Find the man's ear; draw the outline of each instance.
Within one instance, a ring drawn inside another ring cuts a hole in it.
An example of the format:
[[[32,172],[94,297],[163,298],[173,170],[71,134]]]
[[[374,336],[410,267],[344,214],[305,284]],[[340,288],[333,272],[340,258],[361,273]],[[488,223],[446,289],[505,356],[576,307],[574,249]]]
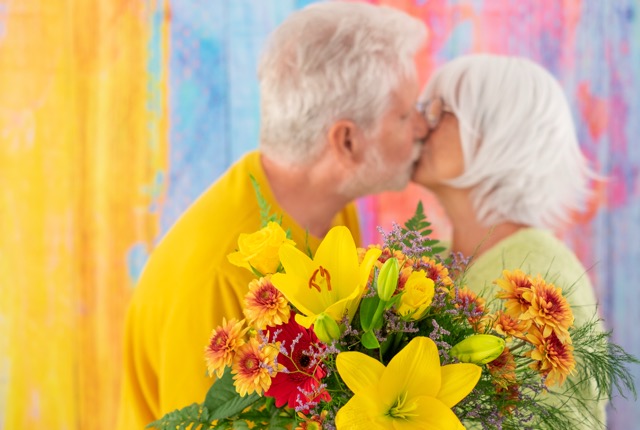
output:
[[[338,120],[329,128],[328,135],[329,146],[339,160],[348,164],[356,164],[360,163],[364,155],[364,146],[365,144],[362,133],[358,127],[351,120]]]

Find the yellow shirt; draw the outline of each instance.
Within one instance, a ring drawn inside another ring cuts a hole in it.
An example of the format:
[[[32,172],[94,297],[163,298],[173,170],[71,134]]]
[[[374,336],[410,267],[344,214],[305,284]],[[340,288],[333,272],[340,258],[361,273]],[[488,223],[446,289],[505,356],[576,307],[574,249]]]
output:
[[[246,155],[234,165],[189,208],[169,231],[154,251],[146,265],[128,311],[125,330],[124,359],[124,374],[117,428],[121,430],[141,430],[150,422],[173,410],[203,401],[213,380],[206,375],[204,350],[213,329],[222,322],[223,317],[242,319],[242,303],[248,284],[254,277],[248,270],[231,265],[226,256],[236,250],[238,235],[242,233],[252,233],[260,229],[260,212],[250,178],[250,173],[259,182],[264,197],[271,205],[272,213],[283,215],[282,226],[290,230],[292,238],[301,249],[305,245],[306,232],[290,218],[276,202],[261,165],[259,152],[253,152]],[[333,225],[346,225],[351,231],[357,244],[361,241],[355,205],[349,205],[333,221]],[[309,235],[309,246],[313,252],[319,244],[319,239]]]

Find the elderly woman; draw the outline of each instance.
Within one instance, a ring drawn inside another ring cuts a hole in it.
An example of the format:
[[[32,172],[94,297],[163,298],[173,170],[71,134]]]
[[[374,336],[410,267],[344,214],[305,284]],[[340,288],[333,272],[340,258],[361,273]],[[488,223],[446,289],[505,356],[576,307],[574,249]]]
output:
[[[490,55],[467,55],[449,62],[435,72],[422,93],[421,106],[430,128],[413,180],[432,191],[444,208],[453,227],[451,250],[472,258],[464,280],[469,288],[490,297],[498,290],[492,281],[500,277],[504,269],[513,270],[519,268],[532,275],[539,274],[562,289],[572,306],[577,327],[591,320],[597,315],[595,295],[586,270],[573,253],[552,233],[570,221],[572,212],[582,209],[588,197],[588,182],[594,176],[579,148],[569,106],[559,83],[543,68],[524,58]],[[605,422],[604,404],[593,402],[593,416],[576,418],[588,421],[583,428],[602,428]],[[595,392],[584,392],[586,398],[595,396]]]

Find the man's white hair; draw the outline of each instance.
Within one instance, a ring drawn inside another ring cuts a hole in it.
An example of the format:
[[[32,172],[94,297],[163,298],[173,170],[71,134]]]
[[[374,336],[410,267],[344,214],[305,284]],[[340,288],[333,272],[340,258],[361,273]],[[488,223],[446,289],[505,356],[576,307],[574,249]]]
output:
[[[388,108],[391,92],[398,86],[401,78],[415,75],[415,55],[426,40],[427,30],[425,24],[401,11],[387,7],[345,2],[327,2],[313,4],[293,13],[270,36],[258,68],[261,97],[261,152],[282,163],[293,164],[311,160],[322,148],[326,133],[334,122],[341,119],[352,120],[368,137],[376,134],[379,120]]]
[[[435,72],[421,95],[421,100],[439,96],[458,119],[465,169],[462,175],[445,183],[457,188],[472,188],[473,201],[479,220],[488,227],[504,220],[542,228],[557,229],[569,220],[572,211],[584,209],[589,193],[589,179],[597,176],[590,170],[586,159],[580,150],[569,105],[561,87],[555,78],[542,67],[526,58],[481,54],[460,57],[447,63]]]

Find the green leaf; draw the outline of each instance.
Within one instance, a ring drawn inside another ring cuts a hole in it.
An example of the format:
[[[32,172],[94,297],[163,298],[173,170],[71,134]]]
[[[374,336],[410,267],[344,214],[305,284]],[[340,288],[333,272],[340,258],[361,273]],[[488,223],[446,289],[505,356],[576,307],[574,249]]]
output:
[[[289,430],[295,427],[291,425],[294,424],[296,420],[292,417],[286,416],[285,417],[277,415],[274,415],[269,422],[269,430]]]
[[[375,349],[380,348],[380,344],[378,340],[375,336],[372,331],[366,331],[361,338],[361,342],[363,346],[368,349]]]
[[[275,398],[273,397],[265,397],[265,408],[269,413],[273,413],[275,410],[276,409],[275,404]]]
[[[373,319],[379,303],[380,301],[379,297],[376,295],[371,297],[366,297],[361,301],[360,310],[360,321],[362,328],[366,331],[371,330],[373,323]]]
[[[236,392],[230,370],[227,368],[223,376],[215,381],[215,382],[209,390],[205,399],[204,405],[210,412],[209,419],[214,420],[225,419],[235,415],[241,412],[261,397],[255,393],[242,397]]]
[[[385,305],[385,310],[389,309],[396,305],[400,300],[404,291],[400,293],[393,296]]]
[[[247,430],[250,428],[247,422],[243,420],[237,420],[233,422],[233,429],[236,430]]]

